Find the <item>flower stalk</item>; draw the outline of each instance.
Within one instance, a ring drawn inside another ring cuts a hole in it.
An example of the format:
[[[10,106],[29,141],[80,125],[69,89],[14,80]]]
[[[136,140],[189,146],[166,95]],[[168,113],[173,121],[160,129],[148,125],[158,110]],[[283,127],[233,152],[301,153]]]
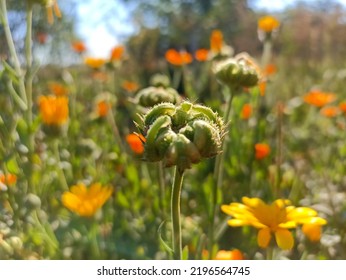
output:
[[[174,259],[178,260],[182,260],[182,240],[181,229],[180,208],[180,204],[181,192],[183,180],[184,170],[176,166],[175,171],[174,179],[172,187],[171,205],[172,231],[172,240]]]

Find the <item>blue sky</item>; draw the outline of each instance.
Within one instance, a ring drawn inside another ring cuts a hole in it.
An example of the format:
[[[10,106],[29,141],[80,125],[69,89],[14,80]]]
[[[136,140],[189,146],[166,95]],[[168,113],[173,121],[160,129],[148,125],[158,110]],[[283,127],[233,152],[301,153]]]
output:
[[[78,23],[77,27],[78,33],[81,38],[86,44],[89,50],[89,54],[96,57],[108,57],[112,47],[122,43],[123,38],[130,34],[135,30],[131,22],[131,15],[121,2],[122,1],[97,0],[89,0],[87,1],[79,1],[78,10]],[[252,7],[259,10],[267,10],[268,12],[279,11],[298,2],[298,0],[258,0],[253,2],[256,4]],[[103,22],[99,7],[101,4],[103,7],[102,11],[116,11],[110,18],[108,22]],[[346,0],[339,0],[337,1],[346,5]],[[316,0],[307,0],[310,2],[316,2]]]

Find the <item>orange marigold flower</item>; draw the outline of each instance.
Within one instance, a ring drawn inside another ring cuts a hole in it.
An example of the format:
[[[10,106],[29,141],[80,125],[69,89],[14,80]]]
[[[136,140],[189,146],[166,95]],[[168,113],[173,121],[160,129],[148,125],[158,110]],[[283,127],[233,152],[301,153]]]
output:
[[[67,122],[69,109],[68,108],[68,100],[65,96],[60,97],[52,96],[40,96],[39,101],[38,100],[40,113],[44,124],[49,125],[55,125],[59,126],[62,125]]]
[[[106,60],[102,58],[98,58],[88,57],[84,59],[84,63],[90,67],[96,69],[101,68],[106,62]]]
[[[222,51],[221,50],[223,45],[223,33],[219,30],[213,30],[210,37],[210,49],[214,52],[218,53]]]
[[[86,47],[84,43],[80,41],[75,41],[77,42],[73,42],[72,45],[72,49],[77,53],[82,53],[86,51]]]
[[[280,25],[280,21],[274,17],[272,16],[263,16],[265,17],[261,17],[258,21],[258,29],[267,33],[271,32],[274,30],[278,29],[278,28]]]
[[[346,113],[346,102],[341,102],[339,105],[340,110],[344,113]]]
[[[44,32],[38,32],[36,35],[36,39],[38,42],[38,43],[42,45],[46,43],[47,42],[48,34]]]
[[[314,90],[309,92],[304,96],[304,101],[309,104],[317,107],[321,107],[332,102],[336,99],[336,95],[334,93],[322,92],[318,90]]]
[[[92,184],[88,189],[84,184],[80,183],[71,187],[69,191],[64,192],[62,196],[62,202],[65,207],[79,215],[85,217],[91,217],[102,207],[112,194],[112,188],[108,186],[103,186],[99,183]]]
[[[267,157],[270,154],[271,150],[268,144],[262,143],[259,143],[255,144],[255,158],[259,160],[260,160]]]
[[[340,111],[339,107],[335,106],[328,106],[330,107],[325,107],[320,110],[320,114],[326,117],[330,118],[337,117],[335,116],[339,115]]]
[[[217,260],[244,260],[244,257],[241,251],[237,249],[236,249],[228,251],[224,250],[222,250],[218,251],[214,259]]]
[[[304,224],[302,227],[302,230],[305,236],[312,242],[319,242],[321,238],[322,233],[322,229],[320,224],[316,223],[315,224],[313,220],[312,222]]]
[[[144,136],[140,134],[137,134],[133,133],[128,135],[127,134],[126,140],[130,147],[133,152],[137,154],[142,154],[144,151],[144,147],[143,142],[144,144],[146,140]]]
[[[196,49],[195,56],[196,60],[201,62],[206,61],[208,60],[209,56],[209,50],[205,49],[198,49],[197,51]]]
[[[114,47],[111,51],[110,60],[113,61],[118,61],[122,58],[124,51],[124,46],[118,46]]]
[[[17,176],[14,174],[1,174],[0,177],[0,183],[1,183],[7,186],[10,185],[11,185],[15,184],[17,180]]]
[[[128,81],[124,81],[122,84],[122,88],[129,92],[135,92],[139,87],[139,86],[136,82]]]
[[[252,113],[252,106],[249,104],[244,104],[242,108],[241,114],[241,118],[244,119],[249,119],[251,117]]]
[[[183,51],[177,52],[179,51],[172,49],[170,49],[166,51],[165,56],[166,60],[171,64],[178,66],[182,66],[182,65],[191,63],[193,59],[191,54],[185,51]]]
[[[267,64],[263,72],[265,73],[262,73],[266,76],[269,76],[276,73],[277,72],[277,68],[275,64],[269,63],[271,64]]]
[[[59,96],[64,96],[68,94],[69,92],[68,88],[63,85],[59,83],[53,82],[52,82],[48,84],[49,89],[54,95]]]
[[[107,116],[108,112],[110,108],[110,104],[104,100],[97,102],[97,114],[99,117],[103,117]]]
[[[261,81],[260,83],[259,81],[258,88],[259,86],[260,95],[263,96],[265,95],[266,88],[267,82],[265,81]]]

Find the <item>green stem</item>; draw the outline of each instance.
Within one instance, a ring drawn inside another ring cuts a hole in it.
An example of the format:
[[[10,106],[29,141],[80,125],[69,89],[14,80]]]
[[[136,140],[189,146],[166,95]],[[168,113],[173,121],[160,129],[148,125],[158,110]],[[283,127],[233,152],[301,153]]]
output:
[[[180,203],[182,183],[183,181],[184,170],[180,170],[180,168],[176,166],[172,189],[171,204],[172,226],[172,231],[173,235],[172,238],[174,258],[178,260],[182,260],[182,238],[181,231],[180,208]]]
[[[18,57],[16,51],[13,39],[9,25],[8,21],[7,14],[6,0],[0,0],[1,7],[0,8],[0,19],[2,23],[3,26],[6,39],[10,53],[12,62],[17,75],[19,80],[19,93],[24,103],[27,104],[24,77]]]
[[[163,164],[161,160],[158,164],[158,175],[159,189],[159,193],[160,201],[159,199],[161,213],[162,219],[165,220],[166,218],[166,201],[165,188],[165,184],[164,173]]]
[[[212,252],[215,239],[214,236],[215,220],[217,212],[217,202],[218,190],[221,189],[223,178],[224,160],[224,156],[226,153],[227,144],[228,140],[227,137],[228,133],[227,133],[223,142],[222,147],[222,152],[216,156],[215,163],[214,174],[215,184],[213,185],[212,196],[211,209],[211,213],[209,227],[209,258],[212,258]],[[225,112],[224,117],[224,121],[227,125],[230,120],[231,110],[233,98],[235,94],[234,89],[230,89],[230,95]]]
[[[64,190],[68,190],[69,189],[67,181],[63,170],[60,166],[61,162],[59,148],[59,139],[55,139],[54,142],[54,151],[56,159],[58,163],[59,168],[58,169],[58,175],[61,186]]]
[[[272,44],[271,40],[265,40],[264,42],[262,55],[261,64],[262,69],[268,64],[271,59],[272,48]]]

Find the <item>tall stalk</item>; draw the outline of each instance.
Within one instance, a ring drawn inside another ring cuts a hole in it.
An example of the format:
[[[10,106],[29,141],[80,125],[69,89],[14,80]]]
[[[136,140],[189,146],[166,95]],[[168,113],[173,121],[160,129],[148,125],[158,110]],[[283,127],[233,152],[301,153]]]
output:
[[[180,203],[182,183],[183,181],[184,170],[182,170],[177,166],[175,169],[175,173],[172,188],[171,205],[172,227],[172,241],[174,257],[177,261],[182,259],[182,239],[181,230],[180,207]]]

